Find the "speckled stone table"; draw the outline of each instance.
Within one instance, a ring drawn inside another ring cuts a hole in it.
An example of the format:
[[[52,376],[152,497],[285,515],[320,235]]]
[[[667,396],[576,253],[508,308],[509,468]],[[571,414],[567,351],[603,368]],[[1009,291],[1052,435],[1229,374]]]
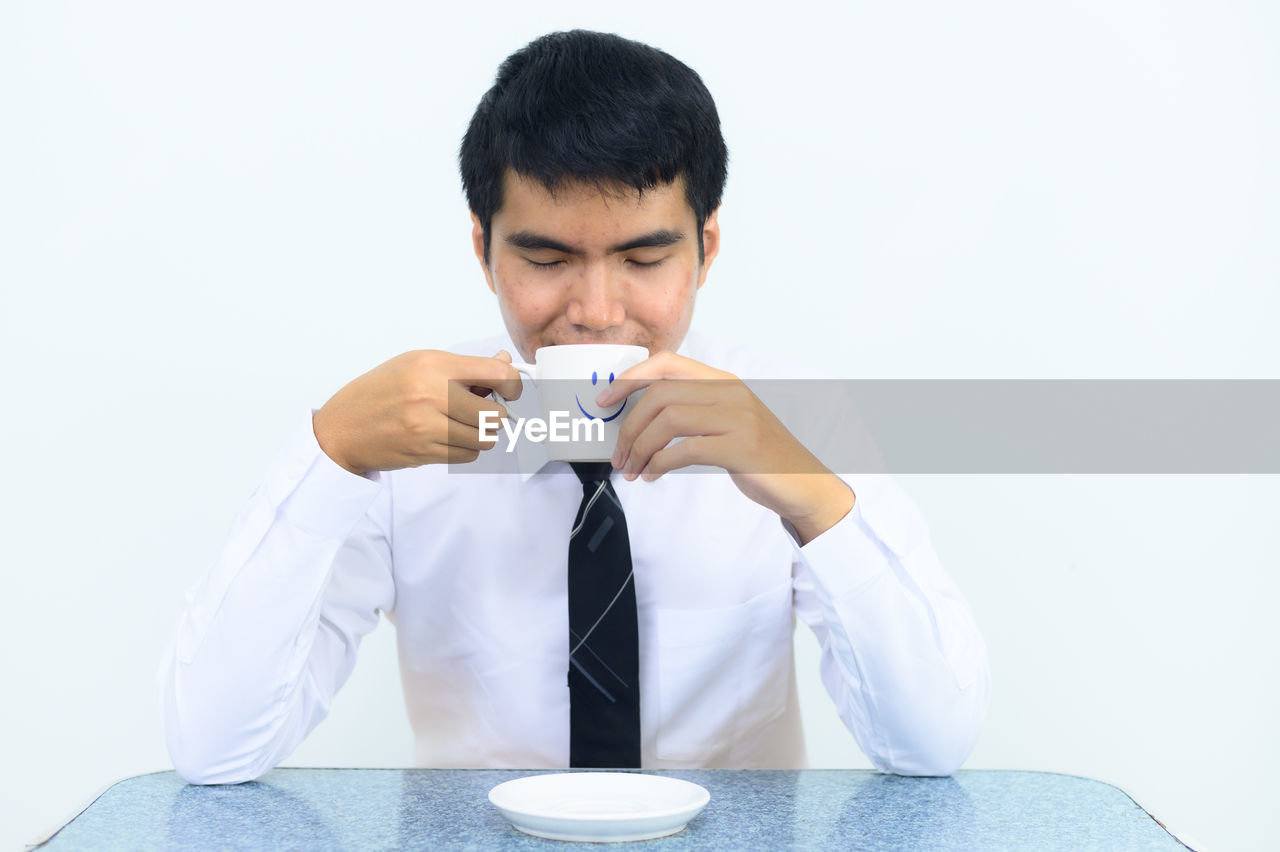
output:
[[[680,834],[626,845],[631,848],[752,850],[756,849],[975,850],[1082,849],[1175,850],[1186,848],[1119,788],[1075,776],[1020,771],[963,771],[950,778],[908,778],[858,770],[722,771],[654,771],[699,783],[711,792],[710,804]],[[40,848],[53,850],[242,849],[304,850],[513,849],[590,848],[527,836],[515,830],[487,801],[487,792],[498,783],[541,771],[447,770],[276,769],[254,782],[231,786],[189,786],[171,771],[140,776],[116,783]]]

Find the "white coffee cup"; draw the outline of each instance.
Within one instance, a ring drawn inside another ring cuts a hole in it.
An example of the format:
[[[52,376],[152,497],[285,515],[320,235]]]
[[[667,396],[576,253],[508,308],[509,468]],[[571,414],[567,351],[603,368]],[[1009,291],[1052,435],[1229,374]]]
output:
[[[512,363],[511,367],[532,378],[541,398],[543,416],[547,425],[545,440],[549,458],[558,461],[607,461],[611,459],[626,412],[634,406],[642,392],[637,392],[613,405],[603,409],[595,404],[595,398],[624,371],[649,358],[649,351],[643,346],[611,344],[571,344],[538,348],[535,353],[534,364]],[[518,440],[530,440],[530,435],[522,433]]]

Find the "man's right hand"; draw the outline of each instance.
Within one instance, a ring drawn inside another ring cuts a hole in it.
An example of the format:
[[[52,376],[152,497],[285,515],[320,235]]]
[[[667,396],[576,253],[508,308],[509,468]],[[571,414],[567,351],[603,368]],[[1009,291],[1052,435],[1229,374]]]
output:
[[[338,465],[357,475],[437,463],[464,463],[476,460],[481,450],[491,448],[497,442],[480,440],[480,411],[493,411],[506,418],[506,407],[482,396],[492,389],[508,401],[519,397],[522,390],[520,375],[510,365],[512,356],[504,350],[491,358],[458,355],[434,350],[405,352],[359,377],[338,391],[313,417],[313,429],[321,449]]]

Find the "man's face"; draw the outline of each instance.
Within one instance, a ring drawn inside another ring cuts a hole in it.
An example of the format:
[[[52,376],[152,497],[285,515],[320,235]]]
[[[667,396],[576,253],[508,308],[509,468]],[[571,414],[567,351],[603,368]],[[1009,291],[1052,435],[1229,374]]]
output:
[[[490,288],[497,296],[506,327],[524,360],[531,361],[537,347],[581,343],[618,343],[644,346],[652,352],[678,347],[690,325],[696,295],[719,248],[719,230],[714,212],[702,228],[706,259],[699,263],[695,215],[685,199],[682,179],[639,194],[629,187],[606,193],[591,185],[571,185],[551,194],[541,184],[508,172],[504,187],[504,202],[491,221],[490,264],[483,261],[483,231],[473,215],[473,243]]]

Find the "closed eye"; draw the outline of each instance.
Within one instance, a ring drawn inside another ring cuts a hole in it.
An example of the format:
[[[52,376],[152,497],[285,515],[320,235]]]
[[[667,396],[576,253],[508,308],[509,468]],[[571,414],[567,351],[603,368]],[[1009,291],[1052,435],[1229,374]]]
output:
[[[626,260],[628,263],[635,267],[642,268],[651,268],[659,266],[665,259],[665,258],[649,262],[643,262],[631,259]]]
[[[539,262],[526,258],[526,261],[534,267],[545,269],[549,269],[557,267],[565,263],[563,260],[559,260],[548,262]]]

